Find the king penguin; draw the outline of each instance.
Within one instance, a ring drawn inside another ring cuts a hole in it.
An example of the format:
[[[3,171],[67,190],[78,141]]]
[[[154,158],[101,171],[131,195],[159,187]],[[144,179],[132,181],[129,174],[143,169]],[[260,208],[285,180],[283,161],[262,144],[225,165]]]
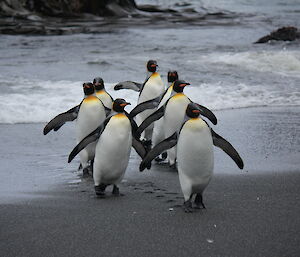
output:
[[[93,131],[104,121],[106,117],[105,108],[101,100],[94,95],[94,87],[92,83],[84,83],[83,88],[85,95],[85,97],[80,106],[77,119],[76,126],[76,139],[77,143],[78,143],[89,134]],[[86,146],[80,153],[80,162],[82,166],[84,175],[88,174],[88,162],[94,160],[96,142]]]
[[[178,172],[181,189],[184,196],[184,209],[187,213],[192,211],[192,204],[191,200],[194,194],[195,196],[196,194],[195,201],[196,208],[205,207],[203,203],[203,192],[211,180],[213,174],[214,162],[213,141],[210,129],[204,121],[199,116],[199,109],[191,103],[186,110],[186,114],[190,119],[186,121],[181,130],[177,145],[177,150]]]
[[[166,138],[173,134],[174,132],[179,130],[184,121],[185,113],[186,108],[188,104],[192,102],[183,92],[185,86],[190,84],[182,80],[178,80],[173,83],[173,89],[170,98],[166,102],[166,103],[159,108],[152,114],[144,120],[137,130],[137,134],[141,134],[143,130],[155,121],[162,118],[163,120],[163,124],[164,138]],[[196,104],[200,110],[202,115],[208,118],[213,124],[217,124],[217,119],[215,115],[211,111],[202,105]],[[176,148],[174,148],[167,151],[169,164],[172,168],[176,168],[176,160],[175,156]]]
[[[176,71],[169,71],[167,76],[168,78],[168,87],[162,95],[160,95],[157,97],[138,104],[131,110],[130,115],[132,118],[136,116],[140,113],[146,110],[151,109],[157,109],[157,108],[162,106],[169,98],[171,95],[173,87],[173,82],[178,79],[178,75]]]
[[[212,178],[214,165],[214,156],[213,145],[218,146],[231,157],[241,170],[244,166],[243,161],[238,153],[231,144],[212,130],[200,116],[201,111],[196,103],[189,103],[186,109],[186,119],[179,132],[176,132],[153,148],[146,156],[140,165],[140,171],[150,167],[149,163],[162,152],[176,145],[177,143],[177,150],[178,172],[181,189],[184,197],[184,202],[183,207],[185,212],[193,212],[192,199],[195,194],[194,207],[197,208],[205,207],[203,200],[203,193]]]
[[[103,79],[100,77],[96,77],[95,79],[94,77],[93,83],[95,90],[95,94],[102,102],[106,108],[112,109],[113,98],[111,96],[106,90],[105,88]]]
[[[167,102],[171,95],[173,90],[173,86],[175,81],[178,80],[178,75],[177,71],[173,70],[175,71],[169,71],[167,75],[168,85],[168,87],[161,99],[157,108],[159,109],[162,106]],[[162,118],[158,119],[160,120],[155,121],[153,130],[152,139],[152,145],[154,146],[158,144],[160,142],[165,139],[164,134],[164,129],[163,125],[164,123],[164,119]],[[166,157],[166,153],[162,155],[162,158],[157,158],[156,161],[163,161]]]
[[[167,102],[165,107],[165,111],[163,119],[164,138],[171,136],[175,132],[179,130],[184,120],[186,108],[191,101],[183,92],[185,86],[191,84],[182,80],[178,80],[174,82],[172,95]],[[168,157],[169,166],[173,167],[175,166],[176,158],[176,147],[172,148],[167,151]]]
[[[77,119],[79,110],[82,102],[80,104],[76,106],[65,112],[61,113],[52,119],[45,127],[43,131],[44,135],[48,134],[51,130],[57,131],[58,130],[67,122],[76,120]],[[95,90],[95,94],[102,102],[106,108],[107,113],[108,112],[112,109],[112,105],[113,99],[109,93],[105,90],[103,78],[97,77],[93,79],[93,83]]]
[[[118,99],[113,104],[113,110],[117,113],[111,117],[96,146],[96,157],[94,163],[94,171],[93,175],[95,186],[95,191],[97,195],[102,194],[107,185],[113,185],[113,194],[118,195],[119,191],[117,184],[120,183],[123,178],[126,169],[128,165],[131,150],[132,140],[132,135],[130,121],[124,113],[124,107],[130,104],[123,99]]]
[[[138,100],[138,104],[142,103],[155,98],[162,96],[162,95],[165,91],[165,87],[160,75],[157,71],[157,62],[153,60],[149,60],[147,63],[147,77],[141,89]],[[153,109],[149,109],[142,112],[137,115],[136,118],[137,124],[139,125],[150,115],[157,109],[155,108]],[[151,141],[153,128],[153,125],[147,128],[144,133],[144,137],[146,141]]]
[[[113,107],[112,112],[101,125],[81,141],[73,150],[69,156],[69,162],[87,145],[89,145],[97,140],[93,170],[93,175],[95,187],[95,193],[100,196],[105,196],[105,190],[108,185],[113,185],[113,195],[119,195],[119,189],[117,185],[121,182],[128,165],[131,149],[131,145],[135,148],[141,157],[145,158],[146,152],[142,144],[135,139],[132,135],[133,126],[128,114],[124,110],[125,106],[131,104],[122,99],[118,98],[113,103]]]

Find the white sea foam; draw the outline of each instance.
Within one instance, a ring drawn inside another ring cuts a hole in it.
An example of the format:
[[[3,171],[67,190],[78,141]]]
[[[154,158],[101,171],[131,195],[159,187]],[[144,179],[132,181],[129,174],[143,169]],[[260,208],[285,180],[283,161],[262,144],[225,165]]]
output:
[[[185,92],[192,100],[209,108],[213,110],[218,110],[236,108],[254,107],[263,106],[283,106],[300,105],[300,93],[296,92],[292,92],[272,91],[265,89],[259,85],[251,85],[241,84],[231,85],[219,82],[215,84],[203,84],[199,87],[195,88],[195,87],[186,88]]]
[[[26,123],[45,122],[49,121],[58,114],[67,110],[80,103],[83,97],[82,86],[82,82],[62,81],[41,81],[35,80],[33,81],[15,79],[19,81],[19,85],[15,85],[13,80],[10,89],[0,95],[0,123]],[[234,108],[239,108],[255,106],[300,105],[300,92],[268,90],[259,85],[234,84],[228,84],[228,82],[217,82],[214,84],[202,84],[198,87],[189,86],[185,89],[185,93],[194,101],[206,106],[212,110]],[[106,88],[111,94],[113,98],[122,97],[133,104],[126,109],[129,111],[137,104],[138,92],[127,90],[114,91],[113,87],[116,83],[106,83]]]
[[[231,65],[250,70],[264,72],[271,72],[279,74],[285,76],[291,76],[300,77],[300,51],[293,50],[271,51],[258,51],[234,53],[211,54],[204,57],[207,62],[218,64],[218,63],[222,63],[227,65]]]
[[[18,86],[12,86],[10,91],[0,94],[0,123],[19,123],[44,122],[49,121],[58,114],[64,112],[80,103],[83,97],[82,82],[60,81],[55,82],[47,81],[34,81],[22,80],[22,84],[18,84]],[[130,90],[117,91],[113,91],[113,84],[107,84],[107,88],[110,92],[113,98],[122,97],[132,102],[133,106],[136,102],[138,97],[138,93]]]

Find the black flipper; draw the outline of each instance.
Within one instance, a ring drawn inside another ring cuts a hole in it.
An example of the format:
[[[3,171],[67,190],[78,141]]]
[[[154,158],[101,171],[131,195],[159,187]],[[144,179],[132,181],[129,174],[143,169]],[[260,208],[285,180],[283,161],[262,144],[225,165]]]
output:
[[[132,137],[132,145],[135,150],[142,159],[145,157],[147,153],[145,148],[141,141],[136,139],[135,137]]]
[[[152,75],[150,75],[150,76],[146,78],[146,79],[142,85],[139,92],[139,98],[141,94],[145,85]]]
[[[108,117],[112,110],[113,109],[107,108],[109,107],[104,106],[104,103],[103,106],[105,110],[106,117]]]
[[[195,103],[199,108],[200,109],[200,113],[201,115],[206,117],[207,118],[215,125],[217,124],[217,119],[213,112],[211,111],[207,108],[199,104]]]
[[[131,81],[126,81],[122,82],[119,82],[118,84],[114,86],[114,90],[129,89],[139,92],[141,91],[142,85],[143,84]]]
[[[130,113],[130,117],[134,117],[138,114],[148,109],[152,109],[156,108],[159,104],[161,99],[160,95],[159,97],[143,102],[137,105]]]
[[[112,102],[114,101],[113,97],[105,90],[105,91],[109,96],[111,98]]]
[[[57,131],[59,128],[65,124],[65,122],[72,121],[76,119],[78,115],[79,109],[81,104],[79,105],[78,105],[65,112],[58,115],[49,122],[44,128],[43,133],[44,135],[48,134],[51,130]]]
[[[68,163],[70,163],[78,153],[82,150],[89,144],[97,140],[101,135],[105,128],[111,117],[109,117],[97,128],[78,143],[75,147],[70,154],[68,159]]]
[[[125,114],[128,118],[131,124],[132,129],[132,133],[133,137],[134,137],[138,140],[139,140],[139,136],[137,136],[136,132],[138,128],[137,124],[133,118],[131,118],[130,114],[128,112],[124,111]]]
[[[136,132],[137,136],[140,136],[143,131],[155,121],[159,119],[164,115],[165,107],[164,105],[161,107],[160,108],[145,119],[138,128]]]
[[[178,140],[177,132],[175,132],[175,133],[158,144],[151,150],[149,151],[143,160],[140,165],[139,170],[142,171],[147,167],[149,169],[151,166],[151,161],[163,152],[171,148],[177,144],[177,138]]]
[[[240,156],[233,146],[226,140],[219,135],[212,129],[211,130],[213,142],[214,145],[220,148],[227,154],[228,154],[237,165],[240,169],[243,169],[244,165],[242,158]]]
[[[58,126],[53,129],[55,132],[59,130],[64,124],[63,124],[59,126]]]

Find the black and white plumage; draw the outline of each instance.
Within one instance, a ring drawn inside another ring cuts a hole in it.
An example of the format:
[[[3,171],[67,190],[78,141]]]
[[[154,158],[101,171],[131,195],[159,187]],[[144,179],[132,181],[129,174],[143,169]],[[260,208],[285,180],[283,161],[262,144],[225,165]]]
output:
[[[129,104],[123,99],[116,99],[113,104],[113,110],[109,117],[99,126],[79,143],[73,150],[69,156],[68,162],[72,161],[74,157],[89,145],[97,141],[93,169],[93,175],[95,186],[96,195],[104,195],[105,188],[109,185],[114,185],[114,194],[118,194],[118,188],[117,186],[121,181],[125,173],[127,167],[132,146],[136,149],[137,153],[143,158],[146,153],[146,151],[140,141],[134,137],[135,123],[130,118],[128,114],[124,111],[124,107]]]
[[[187,118],[180,130],[164,140],[153,148],[146,156],[140,164],[140,172],[151,165],[151,161],[162,152],[177,145],[176,157],[179,165],[177,165],[181,189],[185,200],[184,205],[184,209],[187,213],[192,211],[192,199],[194,195],[196,195],[194,203],[196,208],[205,207],[203,203],[203,192],[209,183],[213,174],[214,158],[213,145],[219,147],[233,159],[241,170],[244,166],[243,161],[238,153],[230,143],[212,130],[199,116],[200,110],[196,104],[190,103],[186,110]]]

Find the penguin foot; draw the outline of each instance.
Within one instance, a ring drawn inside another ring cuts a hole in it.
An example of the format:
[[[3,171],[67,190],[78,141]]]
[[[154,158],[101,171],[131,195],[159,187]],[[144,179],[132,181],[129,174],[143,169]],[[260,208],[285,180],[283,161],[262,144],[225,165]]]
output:
[[[176,162],[175,163],[171,165],[170,163],[169,166],[171,169],[174,169],[174,171],[177,171],[177,167]]]
[[[93,174],[93,168],[94,160],[95,159],[91,160],[89,168],[90,173]]]
[[[194,204],[195,204],[194,208],[199,209],[201,209],[201,207],[204,209],[206,209],[205,204],[204,206],[202,194],[198,193],[195,198]]]
[[[161,154],[161,157],[159,157],[159,156],[155,158],[156,163],[157,162],[160,162],[164,161],[167,157],[167,153],[165,152]]]
[[[152,140],[145,140],[145,138],[142,142],[142,143],[148,153],[151,149],[152,145]]]
[[[192,213],[193,212],[192,203],[189,199],[188,201],[185,201],[183,205],[183,208],[186,213]]]
[[[105,190],[107,186],[108,185],[101,184],[100,185],[93,187],[95,188],[95,192],[97,196],[99,196],[104,197],[105,195]]]
[[[155,161],[158,162],[162,162],[164,160],[158,156],[158,157],[155,158]]]
[[[84,178],[89,177],[89,168],[87,167],[83,169],[83,176]]]
[[[120,193],[119,188],[115,185],[113,185],[113,191],[112,192],[113,196],[122,196],[124,195]]]

